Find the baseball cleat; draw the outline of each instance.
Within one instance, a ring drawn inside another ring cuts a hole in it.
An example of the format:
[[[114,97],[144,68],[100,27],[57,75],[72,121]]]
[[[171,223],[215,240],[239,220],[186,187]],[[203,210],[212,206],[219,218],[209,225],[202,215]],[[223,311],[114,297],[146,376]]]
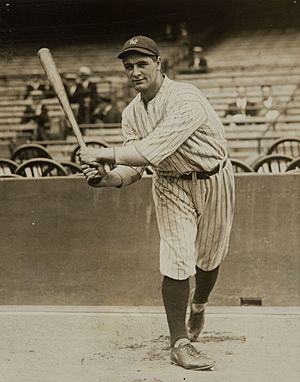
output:
[[[195,346],[190,343],[185,344],[177,347],[173,347],[171,350],[171,356],[170,354],[171,363],[182,367],[189,370],[207,370],[212,369],[216,362],[210,358],[203,353],[196,349]]]
[[[187,331],[189,339],[194,342],[197,341],[198,338],[204,326],[205,320],[205,303],[203,309],[199,312],[195,311],[193,308],[193,299],[195,291],[195,289],[194,288],[191,292],[190,297],[190,313],[189,318],[187,324]]]

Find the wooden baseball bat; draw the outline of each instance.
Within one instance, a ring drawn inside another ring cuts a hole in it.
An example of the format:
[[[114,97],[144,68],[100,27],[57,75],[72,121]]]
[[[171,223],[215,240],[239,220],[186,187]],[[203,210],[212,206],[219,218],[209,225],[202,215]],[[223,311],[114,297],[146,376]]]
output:
[[[86,147],[86,145],[78,125],[71,107],[66,93],[65,88],[58,70],[52,55],[48,48],[41,48],[37,54],[40,60],[48,79],[54,90],[65,114],[69,121],[76,138],[80,147],[82,148]]]
[[[52,55],[48,48],[41,48],[37,54],[40,60],[48,79],[54,90],[65,114],[69,121],[78,143],[81,148],[87,147],[83,137],[76,120],[72,109],[67,96],[63,82]],[[101,176],[105,176],[107,174],[103,164],[99,164],[98,171],[100,175],[96,175],[94,179],[88,182],[91,184],[96,184],[101,178]]]

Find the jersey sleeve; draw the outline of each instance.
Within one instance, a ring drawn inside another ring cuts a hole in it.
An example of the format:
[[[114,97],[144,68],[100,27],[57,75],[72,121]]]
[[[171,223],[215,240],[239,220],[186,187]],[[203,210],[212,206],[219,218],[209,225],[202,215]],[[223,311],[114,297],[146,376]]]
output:
[[[134,144],[138,152],[146,158],[152,165],[156,166],[173,153],[207,120],[207,114],[200,97],[192,91],[176,97],[171,97],[168,101],[165,114],[162,120],[148,136]]]

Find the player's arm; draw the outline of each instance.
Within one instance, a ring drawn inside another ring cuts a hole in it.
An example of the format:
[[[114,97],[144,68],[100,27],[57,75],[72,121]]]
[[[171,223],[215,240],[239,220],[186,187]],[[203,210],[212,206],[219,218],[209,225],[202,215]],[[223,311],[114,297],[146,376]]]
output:
[[[134,145],[139,139],[137,132],[131,127],[129,122],[123,112],[122,125],[122,133],[125,139],[123,145],[125,147],[119,148],[95,149],[87,147],[86,149],[80,150],[79,155],[83,171],[89,184],[94,187],[120,187],[129,185],[141,179],[146,165],[150,163],[136,151]],[[97,172],[97,163],[112,163],[118,166],[106,174],[108,175],[104,177],[103,176],[100,182],[94,182],[93,178],[100,175]]]
[[[110,148],[98,149],[89,147],[81,149],[79,154],[81,162],[81,167],[89,185],[95,187],[120,187],[129,185],[137,181],[141,178],[145,166],[150,164],[141,154],[139,154],[133,145],[123,147],[117,148]],[[108,173],[98,182],[94,183],[94,178],[99,176],[97,164],[101,164],[102,163],[112,163],[118,166]]]
[[[105,176],[101,176],[98,171],[97,166],[94,161],[93,167],[88,164],[81,164],[81,167],[86,178],[88,184],[94,188],[105,187],[120,187],[129,185],[141,179],[142,174],[137,170],[139,169],[131,167],[125,166],[118,166],[114,169],[108,172],[107,172]],[[95,182],[95,178],[99,179]]]
[[[107,163],[119,165],[130,166],[144,167],[150,165],[149,161],[139,153],[136,149],[135,145],[131,145],[122,147],[100,148],[102,149],[96,148],[88,147],[80,149],[80,156],[81,162],[86,163],[91,163],[95,162],[100,163]]]

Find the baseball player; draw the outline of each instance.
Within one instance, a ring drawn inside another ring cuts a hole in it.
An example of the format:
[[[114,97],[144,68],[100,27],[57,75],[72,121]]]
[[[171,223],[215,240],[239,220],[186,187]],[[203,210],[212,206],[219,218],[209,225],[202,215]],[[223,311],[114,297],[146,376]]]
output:
[[[153,196],[161,241],[160,246],[160,271],[163,275],[162,294],[170,334],[171,354],[171,362],[187,369],[199,370],[210,369],[216,362],[198,350],[193,344],[197,339],[204,325],[205,308],[217,278],[220,264],[227,252],[234,208],[234,178],[231,164],[227,157],[225,144],[224,129],[218,116],[201,91],[192,85],[173,81],[161,72],[161,60],[157,44],[151,39],[145,36],[135,36],[125,42],[118,58],[122,60],[127,75],[132,86],[139,92],[123,112],[122,121],[122,129],[125,139],[123,147],[117,147],[98,149],[89,147],[81,150],[79,155],[87,182],[95,187],[124,187],[140,179],[145,166],[152,166],[154,171],[153,180]],[[114,169],[106,174],[102,172],[104,163],[113,163],[117,165]],[[189,279],[195,275],[195,289],[190,293]],[[185,318],[190,295],[190,314],[187,323]]]

